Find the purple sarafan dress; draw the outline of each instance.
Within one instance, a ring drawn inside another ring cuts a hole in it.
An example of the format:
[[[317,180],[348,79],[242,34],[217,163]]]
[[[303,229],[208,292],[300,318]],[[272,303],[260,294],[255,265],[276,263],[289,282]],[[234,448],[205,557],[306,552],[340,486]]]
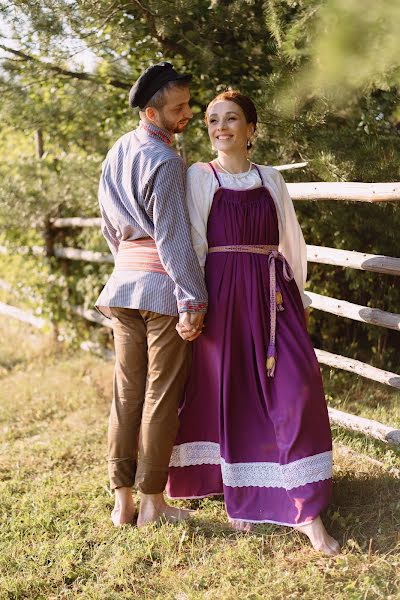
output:
[[[180,428],[171,459],[167,494],[173,498],[197,498],[223,494],[229,518],[253,522],[268,522],[289,525],[301,524],[316,518],[329,502],[332,484],[332,446],[330,429],[320,370],[306,327],[301,297],[294,279],[288,280],[287,272],[291,270],[281,256],[275,263],[276,289],[280,291],[283,302],[276,307],[271,295],[271,277],[269,256],[250,252],[218,251],[209,253],[206,264],[206,281],[209,294],[209,308],[204,332],[193,346],[193,364],[180,412]],[[277,246],[279,242],[278,220],[274,202],[265,186],[254,189],[237,191],[219,187],[215,194],[209,217],[207,234],[209,249],[225,246]],[[276,362],[273,376],[267,376],[266,361],[271,339],[271,310],[276,311],[276,331],[275,336]]]

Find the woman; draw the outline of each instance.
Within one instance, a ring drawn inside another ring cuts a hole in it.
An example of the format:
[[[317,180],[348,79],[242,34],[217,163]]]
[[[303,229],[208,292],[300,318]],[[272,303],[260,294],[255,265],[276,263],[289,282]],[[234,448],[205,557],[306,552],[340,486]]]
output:
[[[206,121],[211,142],[219,157],[210,163],[196,163],[188,170],[188,199],[194,246],[205,272],[209,296],[209,308],[204,332],[193,347],[193,364],[180,413],[180,428],[171,459],[168,493],[172,498],[197,498],[223,493],[229,519],[235,529],[249,530],[252,523],[270,522],[292,526],[308,535],[314,548],[330,555],[338,554],[339,545],[325,530],[319,514],[327,505],[331,496],[332,458],[331,435],[320,371],[306,327],[304,285],[306,277],[306,250],[304,240],[283,178],[274,168],[252,164],[247,156],[258,121],[253,101],[237,92],[229,91],[217,96],[207,108]],[[194,340],[193,333],[178,325],[178,331],[184,339]]]

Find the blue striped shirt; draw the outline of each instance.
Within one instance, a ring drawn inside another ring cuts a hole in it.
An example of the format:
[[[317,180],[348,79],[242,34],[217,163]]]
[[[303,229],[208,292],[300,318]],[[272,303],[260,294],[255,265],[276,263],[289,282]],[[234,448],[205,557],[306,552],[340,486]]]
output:
[[[142,271],[120,271],[115,268],[96,302],[96,306],[105,316],[111,317],[109,307],[120,307],[147,310],[168,315],[175,315],[179,312],[206,312],[207,293],[202,272],[192,244],[186,198],[186,167],[181,157],[171,146],[139,126],[139,128],[122,136],[110,150],[103,164],[99,188],[99,200],[102,219],[102,231],[112,253],[116,257],[120,241],[152,237],[155,241],[161,262],[167,274]]]

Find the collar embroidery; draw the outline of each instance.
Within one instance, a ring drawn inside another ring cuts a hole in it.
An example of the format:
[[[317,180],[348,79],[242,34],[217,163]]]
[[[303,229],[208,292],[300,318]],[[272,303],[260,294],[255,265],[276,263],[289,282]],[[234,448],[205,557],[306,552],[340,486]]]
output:
[[[173,136],[164,130],[156,126],[147,123],[141,122],[140,126],[146,131],[149,136],[156,138],[169,145],[173,144]]]

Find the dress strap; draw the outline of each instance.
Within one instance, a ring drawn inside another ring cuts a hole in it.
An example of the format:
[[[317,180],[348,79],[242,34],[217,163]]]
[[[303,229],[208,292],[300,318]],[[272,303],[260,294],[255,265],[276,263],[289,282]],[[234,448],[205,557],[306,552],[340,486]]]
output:
[[[208,163],[212,170],[216,178],[220,188],[222,185],[216,170],[212,163],[210,162]]]
[[[263,186],[265,185],[264,182],[264,180],[260,170],[257,164],[253,163],[252,163],[256,169],[257,171]]]

